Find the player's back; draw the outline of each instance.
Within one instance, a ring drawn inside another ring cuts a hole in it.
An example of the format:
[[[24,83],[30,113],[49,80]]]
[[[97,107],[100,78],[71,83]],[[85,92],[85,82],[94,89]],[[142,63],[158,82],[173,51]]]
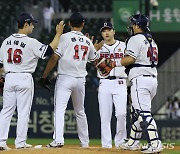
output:
[[[158,60],[158,48],[156,43],[152,39],[152,50],[154,51],[151,51],[150,43],[148,41],[145,36],[141,34],[138,34],[130,38],[130,40],[128,41],[126,54],[127,53],[136,59],[135,64],[145,65],[150,66],[152,63],[152,55],[154,59],[154,62],[157,66]],[[129,75],[130,79],[131,79],[137,76],[145,74],[149,75],[153,75],[157,76],[157,71],[156,67],[133,67],[130,72]]]
[[[34,72],[37,65],[38,60],[38,56],[36,55],[39,55],[34,52],[35,51],[33,50],[40,46],[38,45],[42,45],[41,43],[34,39],[27,36],[28,35],[20,34],[12,34],[12,35],[5,39],[1,47],[0,54],[0,59],[3,63],[3,66],[6,73],[9,72],[25,72],[32,73]],[[38,51],[36,52],[38,53]]]
[[[58,72],[60,74],[64,74],[76,77],[83,77],[87,75],[86,66],[88,60],[94,60],[96,57],[96,50],[95,50],[93,45],[89,38],[88,38],[83,34],[80,32],[76,31],[72,31],[62,35],[60,41],[58,49],[58,50],[55,52],[61,56],[60,61],[59,59]]]

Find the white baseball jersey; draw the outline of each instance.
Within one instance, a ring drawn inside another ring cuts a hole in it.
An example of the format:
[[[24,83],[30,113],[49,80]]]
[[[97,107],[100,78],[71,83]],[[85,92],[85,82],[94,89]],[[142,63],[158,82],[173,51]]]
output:
[[[61,57],[58,62],[58,76],[56,81],[55,96],[55,118],[54,125],[55,123],[54,138],[55,142],[64,144],[64,115],[70,96],[71,96],[73,105],[76,115],[77,124],[78,130],[78,134],[82,147],[88,147],[89,141],[88,125],[84,107],[85,88],[85,84],[86,80],[85,77],[87,74],[86,67],[87,61],[94,61],[98,56],[94,47],[90,39],[88,38],[80,32],[76,31],[72,31],[61,35],[58,49],[54,52]]]
[[[101,121],[101,139],[102,147],[107,148],[112,148],[112,143],[111,124],[110,126],[113,109],[113,104],[114,104],[116,115],[117,122],[116,125],[116,132],[114,140],[115,146],[118,147],[123,142],[126,137],[126,116],[127,96],[127,92],[126,79],[118,79],[119,76],[119,78],[126,78],[127,76],[125,72],[125,68],[126,67],[122,66],[120,67],[116,67],[112,69],[109,75],[110,76],[116,76],[118,78],[117,79],[109,80],[111,79],[105,79],[108,77],[103,77],[98,72],[98,76],[100,79],[98,93],[99,109]],[[100,50],[98,50],[98,54],[103,58],[109,58],[117,63],[120,63],[120,59],[124,57],[124,55],[125,43],[117,40],[116,41],[113,45],[110,45],[104,44]]]
[[[121,41],[117,40],[116,40],[115,44],[111,45],[104,44],[100,50],[98,50],[98,53],[101,58],[109,58],[114,61],[116,61],[116,63],[119,63],[121,58],[123,58],[124,57],[125,43]],[[121,66],[122,67],[116,67],[112,69],[109,75],[110,76],[114,76],[119,77],[126,78],[127,76],[124,70],[125,70],[125,67]],[[99,73],[99,71],[98,73],[97,71],[99,79],[100,78],[106,78],[102,76]]]
[[[24,34],[12,34],[12,35],[5,39],[2,44],[0,51],[0,63],[3,63],[3,68],[4,66],[5,73],[12,72],[23,72],[32,73],[34,72],[37,65],[38,59],[40,58],[44,59],[45,58],[44,55],[48,46],[41,43],[35,39],[33,38],[31,38]]]
[[[0,52],[0,63],[2,63],[6,74],[5,79],[3,95],[3,108],[0,113],[0,146],[4,146],[8,137],[8,133],[12,116],[17,106],[18,115],[17,128],[16,132],[15,147],[23,147],[26,141],[27,137],[28,126],[29,118],[30,113],[33,99],[34,91],[34,84],[32,74],[35,70],[39,58],[44,59],[44,55],[48,46],[43,44],[38,41],[23,34],[13,34],[4,40],[1,47]]]
[[[90,39],[80,32],[76,31],[72,31],[67,33],[66,33],[61,36],[58,48],[58,49],[54,52],[60,56],[60,59],[58,63],[58,74],[62,74],[69,75],[75,77],[84,77],[87,75],[86,66],[87,61],[94,61],[98,56],[94,47]]]
[[[127,44],[126,50],[125,51],[125,55],[128,55],[136,59],[135,62],[135,64],[150,65],[151,65],[152,57],[152,52],[150,48],[150,45],[148,41],[145,36],[141,34],[137,34],[137,35],[132,36],[129,40]],[[152,67],[134,67],[130,70],[129,75],[129,80],[130,80],[135,77],[142,75],[153,75],[157,76],[157,71],[156,67],[150,68]],[[155,64],[157,65],[158,61],[158,48],[156,44],[153,39],[152,44],[153,56],[155,60]]]

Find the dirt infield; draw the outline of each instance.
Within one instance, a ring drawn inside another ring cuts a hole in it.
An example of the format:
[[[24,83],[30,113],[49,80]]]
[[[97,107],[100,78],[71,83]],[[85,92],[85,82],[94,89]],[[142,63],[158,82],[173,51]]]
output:
[[[33,148],[29,149],[23,149],[19,150],[15,149],[7,151],[0,152],[0,154],[2,153],[3,154],[114,154],[119,153],[128,154],[137,153],[137,154],[140,152],[134,152],[124,151],[116,149],[105,149],[94,147],[88,148],[84,149],[86,148],[72,147],[65,147],[61,148],[56,148],[52,149],[48,148],[34,149]]]
[[[14,149],[13,145],[12,147],[11,145],[12,150],[4,151],[0,151],[0,154],[114,154],[118,153],[129,154],[138,154],[142,152],[138,151],[129,151],[118,149],[114,149],[116,148],[109,149],[101,148],[100,146],[96,146],[87,148],[80,148],[79,146],[75,145],[66,145],[62,148],[48,148],[44,147],[37,149],[33,148],[27,149]],[[165,150],[161,153],[165,154],[169,154],[173,152],[173,151],[180,152],[180,146],[176,146],[174,149],[170,150]]]

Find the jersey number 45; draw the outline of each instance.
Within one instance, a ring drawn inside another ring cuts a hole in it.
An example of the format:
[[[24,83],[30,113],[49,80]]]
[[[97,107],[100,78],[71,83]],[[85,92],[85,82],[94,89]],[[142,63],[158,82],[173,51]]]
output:
[[[152,47],[152,51],[151,52],[151,48],[148,48],[147,56],[148,58],[149,56],[151,63],[153,59],[154,62],[158,62],[158,55],[156,47]]]

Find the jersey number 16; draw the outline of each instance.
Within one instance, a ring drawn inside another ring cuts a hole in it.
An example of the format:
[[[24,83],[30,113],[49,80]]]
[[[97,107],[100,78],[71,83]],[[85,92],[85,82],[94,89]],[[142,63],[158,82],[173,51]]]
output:
[[[12,48],[9,48],[7,52],[8,53],[8,57],[7,62],[9,63],[13,63],[13,61],[16,65],[17,64],[21,63],[22,57],[21,58],[22,50],[20,49],[15,49],[14,52],[15,53],[13,53]],[[13,56],[11,55],[13,54]]]

